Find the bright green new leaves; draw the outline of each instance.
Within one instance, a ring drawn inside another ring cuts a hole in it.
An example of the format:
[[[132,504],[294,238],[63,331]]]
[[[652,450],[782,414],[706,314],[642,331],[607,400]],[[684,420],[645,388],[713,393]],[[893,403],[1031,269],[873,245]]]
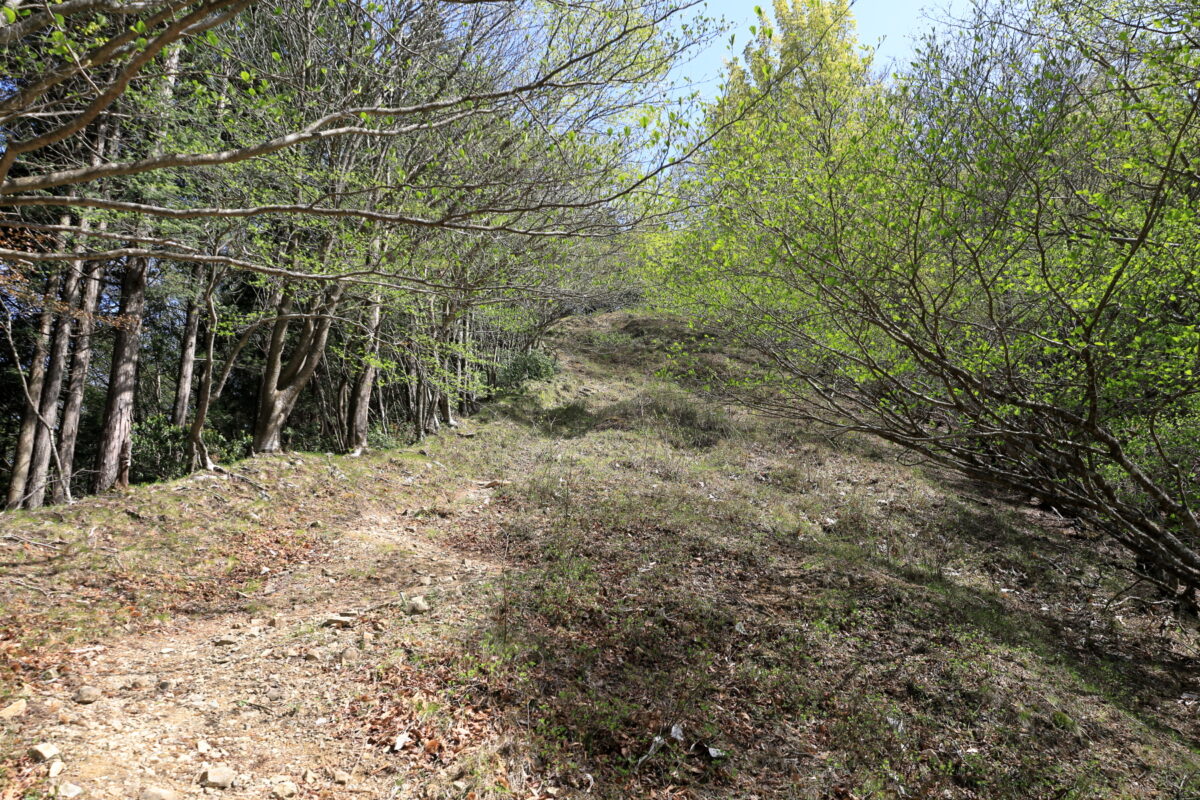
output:
[[[776,366],[753,400],[771,409],[883,435],[934,459],[1095,520],[1182,586],[1200,587],[1200,524],[1192,510],[1200,500],[1200,450],[1185,433],[1197,420],[1200,379],[1200,185],[1194,160],[1200,146],[1196,85],[1200,56],[1174,29],[1195,37],[1200,21],[1159,3],[1113,3],[1100,10],[1048,1],[1023,15],[984,7],[965,31],[927,39],[918,62],[888,87],[873,84],[857,51],[845,2],[777,2],[773,29],[760,31],[712,112],[711,124],[734,121],[715,141],[690,187],[706,209],[655,263],[673,301],[703,324],[720,326],[767,355]]]

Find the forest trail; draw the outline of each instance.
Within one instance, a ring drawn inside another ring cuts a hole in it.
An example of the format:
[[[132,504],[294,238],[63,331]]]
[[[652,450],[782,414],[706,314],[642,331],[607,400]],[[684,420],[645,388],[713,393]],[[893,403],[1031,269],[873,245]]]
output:
[[[28,742],[51,742],[64,753],[60,787],[80,786],[85,797],[151,798],[206,791],[236,797],[328,796],[395,797],[396,779],[387,771],[388,753],[344,729],[343,715],[362,685],[346,676],[365,663],[385,659],[390,645],[387,628],[423,613],[441,622],[459,617],[480,583],[496,572],[494,564],[463,558],[413,532],[410,519],[373,516],[340,537],[321,565],[288,565],[271,575],[256,609],[183,620],[166,631],[126,637],[74,650],[83,660],[66,681],[52,681],[38,694],[39,718],[21,732]],[[493,490],[474,485],[459,490],[462,505],[487,504]]]
[[[555,338],[560,374],[490,403],[480,414],[424,443],[351,458],[299,452],[242,462],[228,475],[209,474],[5,518],[0,606],[11,620],[0,639],[0,710],[20,708],[0,723],[0,798],[167,798],[402,798],[418,800],[591,798],[1193,797],[1199,728],[1195,639],[1120,590],[1123,576],[1107,574],[1102,542],[1037,508],[979,496],[898,462],[895,452],[868,440],[835,441],[711,404],[664,376],[665,353],[677,340],[714,362],[732,355],[667,321],[621,313],[571,322]],[[55,746],[61,769],[26,755],[39,742]]]

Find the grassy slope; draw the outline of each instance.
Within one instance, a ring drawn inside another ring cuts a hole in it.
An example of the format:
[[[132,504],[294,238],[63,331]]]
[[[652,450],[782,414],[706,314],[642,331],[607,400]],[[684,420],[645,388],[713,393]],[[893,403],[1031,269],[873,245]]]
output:
[[[485,477],[511,480],[489,507],[464,511],[434,485],[412,531],[447,546],[504,563],[507,575],[452,616],[403,631],[388,659],[362,669],[345,731],[386,746],[408,730],[423,742],[396,755],[415,797],[536,797],[583,793],[604,797],[1197,797],[1197,642],[1121,590],[1130,581],[1108,565],[1115,555],[1087,534],[1037,512],[955,493],[871,441],[830,442],[794,428],[712,407],[655,374],[678,329],[627,314],[574,323],[560,339],[565,371],[521,396],[500,399],[469,424],[475,436],[440,436],[414,451],[351,459],[311,456],[250,462],[239,468],[272,494],[268,501],[247,481],[191,480],[83,502],[70,509],[4,517],[5,532],[59,547],[8,540],[11,581],[0,600],[17,613],[5,634],[9,687],[56,663],[69,669],[64,643],[94,641],[115,626],[151,625],[156,614],[206,613],[254,604],[263,566],[278,558],[318,560],[339,531],[388,503],[413,457],[430,462],[449,488]]]

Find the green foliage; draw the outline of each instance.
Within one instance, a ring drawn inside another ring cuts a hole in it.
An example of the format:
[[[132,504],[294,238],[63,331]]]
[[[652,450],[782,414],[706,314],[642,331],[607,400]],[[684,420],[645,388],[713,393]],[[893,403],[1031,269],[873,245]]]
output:
[[[545,380],[555,375],[559,368],[557,362],[545,352],[540,350],[532,350],[515,354],[501,366],[497,379],[499,387],[510,389],[515,389],[530,381]]]
[[[1187,434],[1200,418],[1200,243],[1197,183],[1189,165],[1200,140],[1193,83],[1200,55],[1179,49],[1169,29],[1200,30],[1200,18],[1157,2],[1111,4],[1103,10],[1057,3],[982,7],[960,32],[929,37],[917,62],[888,87],[874,83],[855,46],[846,2],[781,2],[774,30],[760,33],[709,116],[718,133],[691,191],[708,201],[690,229],[646,250],[667,304],[759,350],[771,365],[750,382],[739,376],[726,387],[745,401],[781,413],[882,435],[926,457],[1093,521],[1135,551],[1148,575],[1169,591],[1200,588],[1200,484],[1194,444]]]
[[[137,482],[160,481],[182,477],[193,471],[187,430],[172,424],[165,414],[156,414],[136,424],[134,430],[132,455],[132,479]],[[215,462],[227,464],[248,457],[250,453],[250,436],[233,439],[227,438],[215,429],[208,428],[201,434],[211,457]]]

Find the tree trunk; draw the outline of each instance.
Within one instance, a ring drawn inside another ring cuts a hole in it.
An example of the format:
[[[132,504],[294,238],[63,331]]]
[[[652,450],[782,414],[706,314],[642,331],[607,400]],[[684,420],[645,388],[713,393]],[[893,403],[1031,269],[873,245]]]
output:
[[[58,426],[60,398],[74,323],[72,312],[77,302],[82,262],[76,261],[69,264],[63,284],[62,300],[64,310],[58,316],[50,349],[48,367],[44,378],[40,402],[40,414],[35,436],[27,489],[26,508],[40,508],[44,502],[51,458],[56,457],[54,435]],[[67,216],[61,223],[65,226],[71,223]]]
[[[72,356],[59,440],[59,475],[52,488],[52,500],[56,503],[66,502],[71,498],[70,486],[73,476],[73,466],[93,346],[93,337],[104,268],[103,262],[93,262],[87,269],[82,296],[79,306],[80,314],[79,327]]]
[[[61,281],[61,273],[56,271],[48,279],[38,331],[28,377],[25,387],[27,393],[22,421],[14,451],[13,462],[6,507],[10,509],[18,508],[24,503],[34,441],[38,423],[38,405],[45,373],[45,362],[53,319],[52,305],[55,301]]]
[[[145,295],[148,258],[131,258],[127,263],[123,282],[120,312],[122,318],[116,333],[112,356],[112,364],[92,491],[99,493],[115,487],[128,487],[131,459],[132,435],[138,368],[140,336]]]
[[[213,377],[214,373],[215,345],[218,323],[214,293],[219,277],[215,273],[210,279],[205,293],[204,300],[208,315],[207,328],[205,334],[205,360],[200,380],[195,413],[189,431],[190,469],[202,468],[209,470],[213,469],[214,464],[203,440],[202,434],[213,395]],[[236,350],[231,357],[230,365],[237,354]]]
[[[194,296],[188,303],[185,325],[181,340],[181,348],[172,416],[172,424],[182,427],[186,424],[192,393],[192,385],[199,326],[200,310],[197,300]],[[204,281],[204,265],[196,265],[193,271],[193,282],[198,284]]]
[[[379,296],[377,292],[372,298],[368,313],[368,340],[362,366],[350,395],[348,415],[347,448],[353,455],[359,455],[367,446],[370,404],[377,370],[375,363],[379,349],[378,337],[382,318]]]
[[[302,331],[286,364],[282,358],[293,301],[290,292],[285,292],[278,306],[278,317],[273,327],[263,378],[260,388],[259,405],[252,445],[254,453],[272,453],[282,450],[282,430],[301,393],[321,361],[332,324],[332,317],[345,287],[339,284],[329,290],[325,298],[304,321]]]

